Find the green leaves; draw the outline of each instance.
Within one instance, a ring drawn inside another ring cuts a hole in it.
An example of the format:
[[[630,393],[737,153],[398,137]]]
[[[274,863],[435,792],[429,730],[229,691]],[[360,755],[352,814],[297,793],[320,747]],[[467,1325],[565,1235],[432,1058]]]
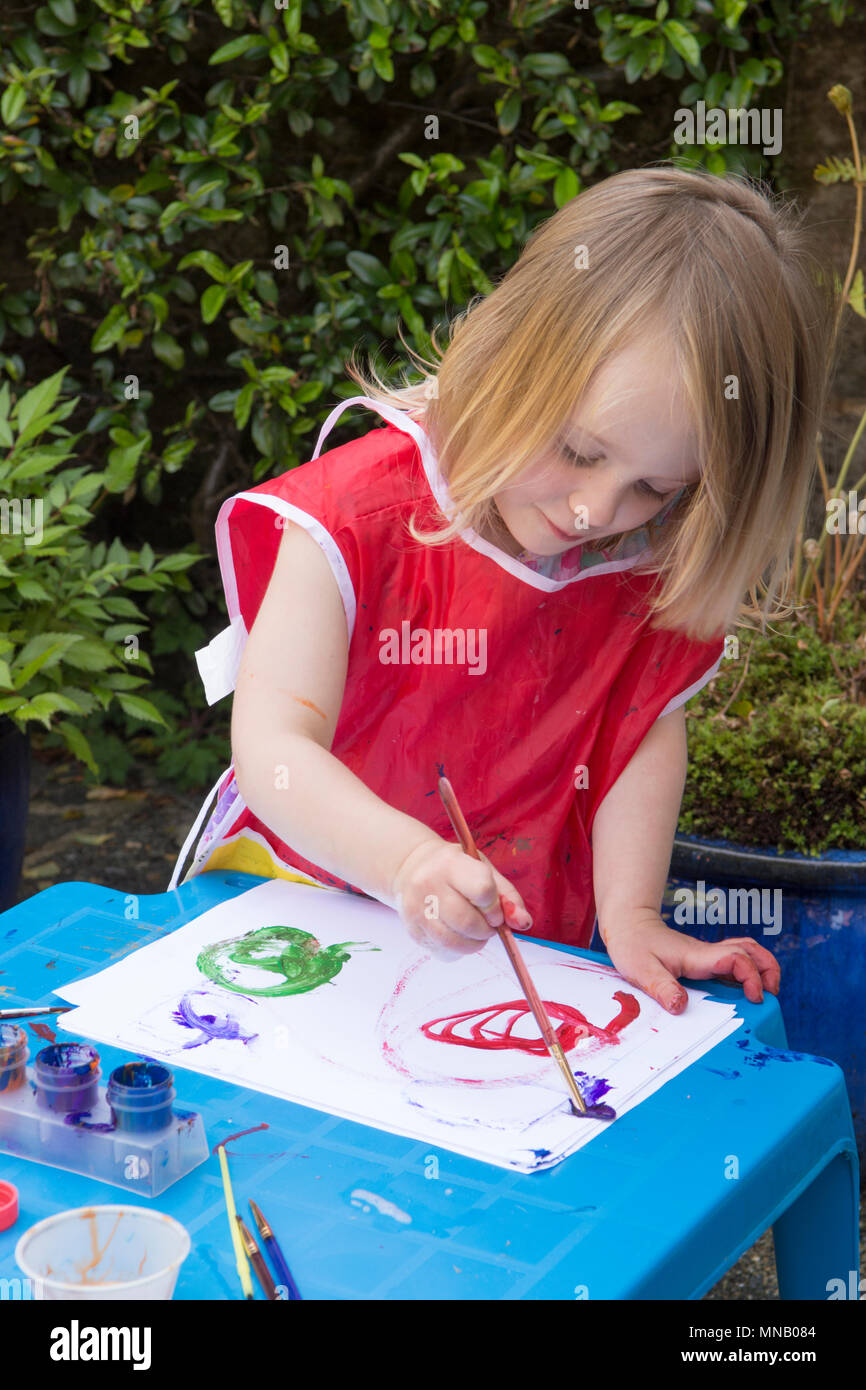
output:
[[[128,430],[117,428],[110,431],[110,436],[117,446],[109,453],[108,464],[104,476],[104,486],[108,492],[123,492],[133,480],[142,454],[148,449],[151,443],[151,436],[148,431],[138,439]]]
[[[700,62],[700,46],[694,35],[681,22],[674,20],[668,20],[662,24],[662,31],[675,51],[692,67],[696,67]]]
[[[203,294],[201,298],[201,311],[203,322],[207,324],[214,322],[223,306],[228,294],[228,288],[224,285],[211,285]]]
[[[133,694],[117,692],[116,698],[118,703],[125,713],[136,719],[158,724],[165,728],[169,727],[164,718],[152,703],[144,698]]]
[[[362,251],[352,251],[346,257],[346,262],[357,277],[366,285],[380,287],[389,283],[390,277],[387,270],[376,257]]]
[[[97,766],[87,735],[77,725],[115,704],[124,716],[165,728],[165,720],[156,706],[139,692],[152,665],[146,654],[137,649],[134,675],[127,660],[129,635],[147,632],[139,607],[121,591],[143,579],[154,593],[172,589],[198,557],[182,549],[157,558],[149,545],[138,556],[116,539],[109,545],[88,539],[93,503],[105,492],[126,490],[151,443],[150,433],[116,425],[109,431],[114,446],[102,475],[73,460],[78,437],[70,434],[58,422],[75,407],[76,399],[59,404],[66,368],[25,390],[13,404],[8,382],[0,388],[0,419],[8,451],[0,459],[0,489],[8,522],[0,532],[0,711],[24,728],[33,724],[58,731],[66,747],[93,771]]]
[[[500,281],[540,222],[632,156],[630,142],[641,140],[640,104],[622,99],[655,76],[654,94],[685,104],[756,104],[780,78],[786,26],[798,43],[821,3],[759,5],[740,0],[636,0],[575,15],[572,5],[538,0],[492,6],[481,0],[321,0],[315,5],[237,0],[39,0],[34,8],[11,6],[0,56],[0,199],[17,275],[0,288],[0,497],[44,503],[43,539],[0,534],[0,696],[25,702],[56,689],[80,707],[48,713],[50,724],[90,767],[107,745],[102,711],[128,725],[107,678],[147,669],[121,664],[119,630],[127,618],[149,647],[178,653],[159,678],[184,694],[174,713],[181,721],[202,708],[190,657],[193,629],[220,600],[213,581],[189,583],[191,517],[207,532],[218,495],[302,463],[330,402],[349,390],[343,366],[355,348],[382,354],[384,371],[402,351],[398,336],[429,356],[429,329]],[[26,645],[51,633],[66,638],[17,688],[1,685],[43,653]],[[749,150],[689,150],[710,169],[749,161]],[[71,366],[62,382],[40,379],[45,344]],[[838,183],[855,177],[852,162],[833,158],[818,176]],[[127,686],[122,692],[169,711],[166,694]],[[102,672],[66,661],[77,644],[81,656],[110,662]],[[863,312],[863,277],[851,285],[849,305]],[[386,138],[405,122],[403,144],[383,152]],[[599,61],[616,70],[609,85],[596,76]],[[148,720],[145,731],[157,751],[160,725]]]
[[[0,116],[7,127],[14,127],[26,104],[27,96],[25,87],[20,82],[12,82],[6,88],[0,101]]]
[[[155,356],[174,371],[179,371],[184,367],[185,357],[183,349],[172,335],[164,331],[155,332],[152,338],[152,349]]]
[[[63,368],[52,376],[25,393],[17,403],[12,413],[12,418],[16,421],[19,432],[26,432],[32,424],[48,414],[58,397],[67,368]]]
[[[253,55],[259,57],[267,53],[267,44],[257,35],[247,34],[232,40],[223,45],[212,54],[208,60],[209,65],[217,65]]]
[[[229,270],[218,255],[208,250],[197,250],[183,257],[178,265],[179,272],[191,267],[203,268],[213,279],[220,283],[224,283],[228,279]]]
[[[121,340],[130,320],[126,308],[121,304],[114,304],[91,337],[91,349],[95,354],[107,351]]]

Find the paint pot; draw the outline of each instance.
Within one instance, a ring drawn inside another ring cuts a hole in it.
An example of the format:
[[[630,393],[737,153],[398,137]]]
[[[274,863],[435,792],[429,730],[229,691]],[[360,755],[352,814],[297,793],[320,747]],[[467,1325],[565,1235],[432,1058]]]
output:
[[[26,1063],[29,1056],[28,1038],[26,1032],[23,1028],[11,1023],[2,1023],[0,1027],[0,1093],[10,1092],[19,1088],[24,1083]]]
[[[11,1183],[4,1181],[0,1181],[0,1231],[8,1229],[17,1221],[19,1212],[19,1200],[17,1188]]]
[[[132,1132],[156,1131],[165,1128],[172,1121],[172,1103],[175,1097],[172,1071],[158,1063],[140,1061],[123,1064],[111,1072],[105,1098],[113,1111],[117,1130]]]
[[[56,1113],[87,1112],[96,1105],[98,1098],[98,1084],[101,1073],[98,1054],[94,1048],[86,1044],[72,1043],[58,1044],[54,1043],[40,1050],[35,1059],[34,1069],[37,1088],[37,1104]]]
[[[26,1276],[35,1284],[38,1298],[57,1300],[171,1300],[180,1266],[189,1254],[191,1242],[187,1230],[171,1216],[138,1206],[108,1205],[69,1210],[37,1223],[22,1235],[15,1248],[15,1259]]]

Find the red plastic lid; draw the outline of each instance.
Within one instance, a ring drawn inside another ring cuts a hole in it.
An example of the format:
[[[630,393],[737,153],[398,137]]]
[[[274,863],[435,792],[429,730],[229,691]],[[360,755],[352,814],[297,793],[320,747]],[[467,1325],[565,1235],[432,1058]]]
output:
[[[17,1221],[19,1213],[19,1202],[17,1189],[13,1184],[0,1180],[0,1231],[7,1229]]]

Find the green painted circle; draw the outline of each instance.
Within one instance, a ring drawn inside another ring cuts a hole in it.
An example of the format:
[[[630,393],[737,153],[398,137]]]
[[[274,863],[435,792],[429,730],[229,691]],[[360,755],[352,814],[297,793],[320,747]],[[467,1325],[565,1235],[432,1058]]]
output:
[[[275,925],[254,930],[241,937],[217,943],[201,951],[197,959],[197,968],[217,985],[240,994],[263,997],[292,995],[307,992],[333,979],[350,958],[347,948],[361,943],[345,942],[323,947],[311,933],[285,926]],[[278,983],[258,988],[235,983],[232,978],[231,965],[253,967],[282,977]]]

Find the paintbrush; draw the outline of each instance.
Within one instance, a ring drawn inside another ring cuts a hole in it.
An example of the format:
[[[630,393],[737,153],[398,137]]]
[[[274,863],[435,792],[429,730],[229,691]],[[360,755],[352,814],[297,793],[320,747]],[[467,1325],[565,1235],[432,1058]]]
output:
[[[37,1006],[20,1008],[0,1009],[0,1021],[28,1018],[49,1015],[61,1014],[72,1010],[75,1006]]]
[[[582,1116],[590,1114],[544,1006],[537,992],[509,927],[504,923],[496,929],[540,1030],[545,1044],[551,1056],[556,1062],[568,1086],[574,1113]],[[440,796],[452,826],[464,852],[479,861],[481,857],[449,780],[441,776],[438,785]],[[507,918],[506,900],[500,897],[503,912]],[[603,1114],[593,1113],[591,1118],[606,1118]]]
[[[226,1205],[237,1270],[245,1299],[252,1300],[254,1296],[248,1261],[236,1220],[237,1214],[228,1169],[227,1156],[223,1145],[219,1145],[217,1150],[220,1164]]]
[[[276,1287],[259,1250],[254,1238],[244,1222],[240,1214],[236,1214],[235,1219],[238,1225],[246,1254],[252,1265],[264,1294],[269,1301],[279,1301]]]
[[[288,1291],[289,1299],[294,1301],[301,1300],[302,1296],[294,1280],[278,1243],[269,1225],[260,1209],[254,1201],[249,1200],[249,1205],[255,1222],[275,1270],[278,1280]]]

